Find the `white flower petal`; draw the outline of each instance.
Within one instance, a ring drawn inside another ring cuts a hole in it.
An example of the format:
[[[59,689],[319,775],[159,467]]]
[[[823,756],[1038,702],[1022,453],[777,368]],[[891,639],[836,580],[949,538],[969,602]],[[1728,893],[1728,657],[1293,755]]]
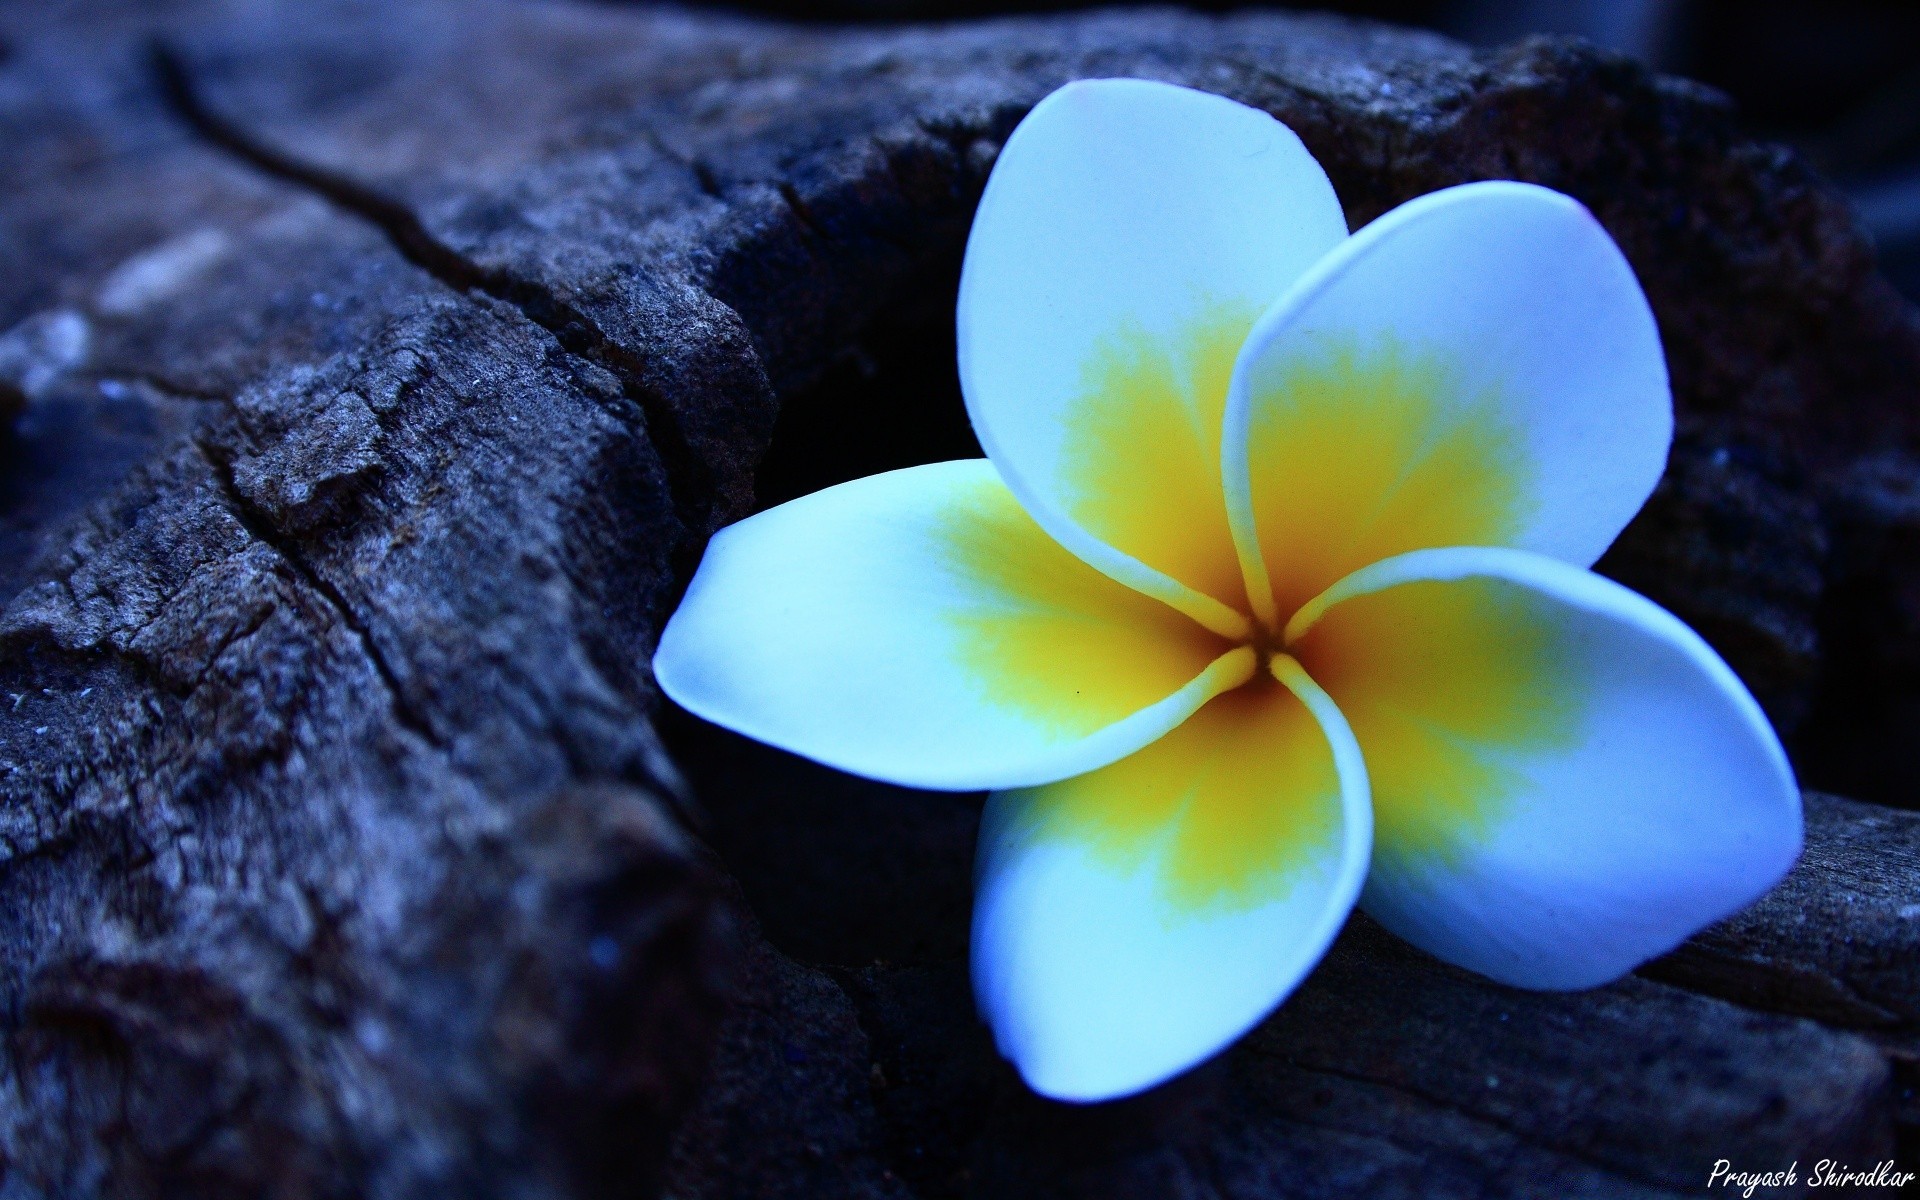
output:
[[[1731,671],[1697,635],[1652,602],[1585,570],[1542,556],[1506,549],[1456,548],[1413,552],[1362,569],[1300,612],[1293,651],[1350,720],[1373,782],[1376,839],[1363,907],[1393,931],[1431,953],[1509,984],[1541,988],[1582,988],[1611,980],[1765,894],[1797,859],[1803,834],[1800,799],[1787,760],[1763,713]]]
[[[1252,331],[1236,367],[1226,415],[1224,459],[1228,505],[1256,606],[1263,607],[1262,562],[1277,601],[1268,619],[1279,619],[1350,571],[1398,553],[1436,546],[1497,545],[1532,550],[1584,567],[1595,561],[1646,500],[1665,466],[1672,428],[1671,400],[1657,326],[1630,267],[1602,227],[1574,200],[1546,189],[1511,181],[1448,188],[1406,203],[1361,230],[1307,273]]]
[[[1336,708],[1296,667],[1286,688],[1266,678],[1219,697],[1166,737],[1100,771],[1040,788],[993,795],[980,834],[972,960],[976,994],[999,1046],[1035,1090],[1059,1099],[1091,1102],[1126,1095],[1154,1085],[1221,1050],[1277,1005],[1320,958],[1356,900],[1367,863],[1370,821],[1364,765]]]
[[[1118,580],[1182,606],[1225,632],[1223,607],[1242,604],[1238,569],[1220,497],[1218,443],[1227,377],[1246,331],[1301,273],[1345,236],[1344,218],[1324,173],[1292,132],[1268,115],[1218,96],[1139,79],[1071,83],[1043,100],[1014,131],[998,159],[972,226],[958,300],[959,367],[967,405],[980,440],[1024,505],[1064,546]]]
[[[657,681],[674,701],[712,722],[844,770],[910,786],[964,790],[1040,783],[1098,768],[1158,737],[1218,692],[1252,674],[1253,652],[1236,650],[1180,614],[1103,576],[1060,548],[1028,517],[985,459],[912,468],[853,481],[795,500],[724,529],[714,537],[684,600],[666,627],[653,664]]]

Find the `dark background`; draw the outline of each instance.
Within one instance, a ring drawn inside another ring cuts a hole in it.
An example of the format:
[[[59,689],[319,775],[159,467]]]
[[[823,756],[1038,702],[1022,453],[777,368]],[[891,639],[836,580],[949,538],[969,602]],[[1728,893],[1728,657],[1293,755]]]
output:
[[[1851,195],[1891,277],[1910,296],[1920,300],[1920,0],[1743,0],[1348,0],[1336,3],[1275,5],[1343,12],[1434,29],[1472,44],[1493,46],[1533,33],[1574,34],[1672,73],[1707,83],[1732,98],[1750,129],[1794,146]],[[907,21],[1095,6],[1073,0],[758,0],[727,7],[818,21]],[[1198,0],[1185,7],[1224,12],[1244,5]]]

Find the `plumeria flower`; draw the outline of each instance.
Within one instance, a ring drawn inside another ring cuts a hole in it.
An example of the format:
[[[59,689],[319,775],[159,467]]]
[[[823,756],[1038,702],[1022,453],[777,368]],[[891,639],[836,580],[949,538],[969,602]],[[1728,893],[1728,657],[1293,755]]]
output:
[[[1613,979],[1762,895],[1798,857],[1801,801],[1780,745],[1751,695],[1700,638],[1655,604],[1587,570],[1647,499],[1667,460],[1673,412],[1656,324],[1627,262],[1586,209],[1555,191],[1506,181],[1456,186],[1406,203],[1350,237],[1328,178],[1290,130],[1265,114],[1214,95],[1138,80],[1071,83],[1040,103],[1005,143],[975,216],[958,299],[959,370],[970,417],[988,456],[861,478],[758,514],[715,535],[653,662],[665,693],[701,717],[844,770],[917,788],[991,789],[980,834],[972,951],[976,996],[1001,1050],[1038,1092],[1075,1101],[1118,1097],[1153,1085],[1221,1050],[1276,1006],[1317,962],[1355,904],[1435,956],[1521,988],[1584,988]]]

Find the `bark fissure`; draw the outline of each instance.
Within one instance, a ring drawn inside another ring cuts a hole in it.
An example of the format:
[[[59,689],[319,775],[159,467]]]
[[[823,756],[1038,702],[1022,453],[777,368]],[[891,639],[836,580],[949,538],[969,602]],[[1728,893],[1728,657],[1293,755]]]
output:
[[[687,170],[703,194],[711,199],[725,202],[725,189],[709,164],[699,156],[685,152],[673,146],[655,129],[649,126],[643,128],[642,132],[647,141],[658,153]]]
[[[434,747],[444,746],[444,740],[425,713],[414,705],[398,672],[393,667],[365,619],[357,613],[342,591],[310,562],[295,542],[276,529],[270,516],[244,494],[235,482],[231,454],[208,439],[197,439],[197,444],[211,466],[226,506],[250,537],[273,551],[334,615],[356,640],[362,654],[387,691],[396,722]]]
[[[677,515],[689,529],[708,530],[717,502],[713,474],[692,445],[671,401],[643,381],[649,365],[642,353],[608,336],[590,316],[537,282],[480,266],[433,235],[412,210],[393,198],[337,172],[304,161],[259,139],[206,104],[183,58],[162,40],[151,43],[151,62],[164,96],[177,116],[202,138],[250,167],[315,194],[379,229],[403,257],[455,291],[480,293],[508,305],[551,334],[564,351],[613,373],[632,412],[609,406],[616,418],[627,422],[637,415],[661,462]]]

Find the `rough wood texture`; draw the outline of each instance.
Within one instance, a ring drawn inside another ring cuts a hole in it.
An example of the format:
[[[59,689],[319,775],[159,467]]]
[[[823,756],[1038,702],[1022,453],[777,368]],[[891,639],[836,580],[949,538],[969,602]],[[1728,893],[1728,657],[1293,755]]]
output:
[[[719,731],[672,722],[667,733],[712,805],[711,833],[762,921],[739,982],[743,1005],[724,1029],[712,1084],[676,1146],[675,1195],[804,1197],[839,1188],[856,1196],[1319,1197],[1538,1195],[1643,1197],[1698,1194],[1713,1160],[1759,1161],[1912,1159],[1920,1120],[1912,1101],[1920,989],[1920,815],[1808,793],[1808,853],[1775,895],[1620,984],[1576,995],[1516,992],[1431,961],[1358,916],[1307,984],[1249,1039],[1207,1067],[1138,1099],[1084,1111],[1036,1102],[997,1058],[973,1015],[964,966],[967,873],[978,806],[964,798],[854,781]],[[822,1046],[816,1033],[852,1021],[863,1035]],[[1833,996],[1870,997],[1875,1009],[1835,1007]]]
[[[1711,1161],[1913,1154],[1915,817],[1816,799],[1813,852],[1779,896],[1615,988],[1573,997],[1518,994],[1436,966],[1358,920],[1308,986],[1240,1049],[1143,1099],[1094,1111],[1057,1108],[1022,1094],[973,1021],[962,968],[973,801],[863,785],[667,715],[662,743],[646,655],[708,532],[768,501],[883,467],[973,452],[953,383],[950,311],[961,240],[998,143],[1031,103],[1072,76],[1144,73],[1221,91],[1280,114],[1325,162],[1355,224],[1432,187],[1489,175],[1535,179],[1583,198],[1617,236],[1649,287],[1673,361],[1682,431],[1664,488],[1606,565],[1707,632],[1790,730],[1811,778],[1910,799],[1920,674],[1920,322],[1879,279],[1844,207],[1783,153],[1742,142],[1714,98],[1574,45],[1540,41],[1480,56],[1434,38],[1311,17],[1102,14],[896,31],[802,30],[710,15],[564,2],[17,2],[0,12],[0,410],[18,408],[0,487],[0,1195],[637,1195],[740,1196],[1672,1195],[1698,1187]]]

